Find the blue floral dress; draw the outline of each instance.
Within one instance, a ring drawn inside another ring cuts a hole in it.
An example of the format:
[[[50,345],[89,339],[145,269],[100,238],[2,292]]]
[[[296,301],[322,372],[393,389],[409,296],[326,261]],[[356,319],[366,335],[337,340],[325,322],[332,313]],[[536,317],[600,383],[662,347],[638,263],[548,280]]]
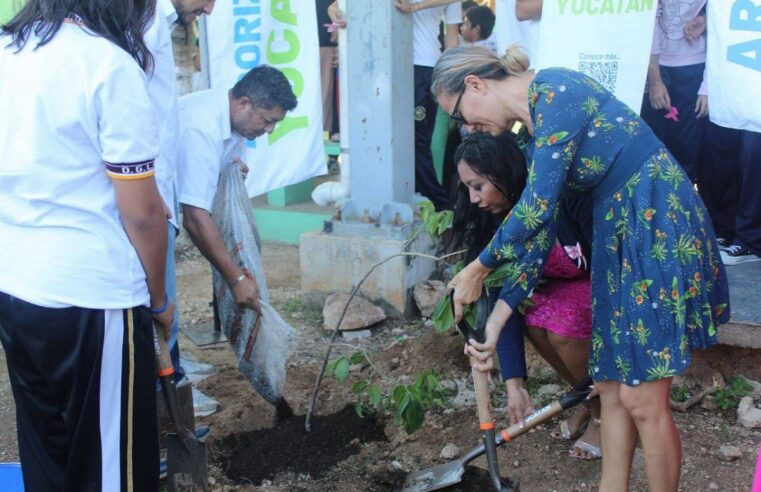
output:
[[[682,372],[691,362],[691,349],[708,347],[716,343],[716,327],[729,319],[727,280],[708,213],[681,167],[637,115],[594,80],[573,70],[553,68],[538,72],[528,91],[529,105],[535,132],[525,149],[529,164],[528,182],[520,198],[479,258],[490,269],[506,263],[507,279],[499,295],[514,310],[530,294],[542,272],[555,239],[560,197],[565,194],[589,194],[594,200],[591,270],[592,280],[593,335],[589,369],[595,381],[614,380],[630,385],[666,378]]]

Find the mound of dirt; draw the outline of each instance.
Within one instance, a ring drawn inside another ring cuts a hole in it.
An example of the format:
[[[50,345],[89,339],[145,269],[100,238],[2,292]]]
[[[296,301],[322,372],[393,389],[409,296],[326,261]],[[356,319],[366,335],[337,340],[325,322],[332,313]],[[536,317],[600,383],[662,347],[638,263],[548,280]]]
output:
[[[295,416],[279,421],[273,428],[231,435],[220,441],[217,445],[221,455],[229,457],[222,461],[221,467],[227,470],[227,476],[236,482],[249,482],[259,486],[263,480],[274,478],[279,472],[287,470],[299,474],[307,474],[313,478],[319,478],[338,463],[353,455],[360,453],[362,443],[374,442],[387,440],[383,424],[371,418],[360,419],[355,412],[353,406],[347,406],[340,412],[325,416],[315,416],[312,420],[312,432],[306,432],[304,428],[304,416]]]

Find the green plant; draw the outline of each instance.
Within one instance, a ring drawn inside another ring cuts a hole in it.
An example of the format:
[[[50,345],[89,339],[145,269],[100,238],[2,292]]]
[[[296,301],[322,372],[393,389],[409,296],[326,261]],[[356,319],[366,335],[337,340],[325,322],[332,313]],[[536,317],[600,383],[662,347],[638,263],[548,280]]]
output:
[[[725,387],[718,390],[714,393],[714,398],[718,407],[723,410],[728,410],[736,407],[741,399],[751,393],[753,388],[743,377],[737,376],[732,378]]]
[[[671,400],[676,402],[681,403],[685,402],[691,398],[692,396],[689,386],[683,384],[683,385],[677,387],[671,390],[670,396]]]
[[[451,228],[453,221],[453,212],[449,210],[438,212],[435,211],[435,207],[431,201],[424,201],[419,206],[421,219],[425,225],[426,230],[431,237],[435,237],[443,235],[446,231]]]
[[[333,375],[339,382],[345,381],[348,377],[351,365],[369,363],[373,368],[373,373],[369,378],[356,380],[352,386],[352,392],[356,397],[355,411],[362,419],[366,415],[383,410],[393,410],[395,421],[404,428],[408,434],[412,434],[420,428],[424,421],[426,411],[436,408],[444,408],[446,396],[437,376],[433,371],[427,370],[420,373],[412,384],[395,384],[388,393],[384,393],[380,384],[373,382],[372,376],[382,376],[364,352],[357,352],[349,356],[342,356],[330,362],[326,368],[325,376]]]

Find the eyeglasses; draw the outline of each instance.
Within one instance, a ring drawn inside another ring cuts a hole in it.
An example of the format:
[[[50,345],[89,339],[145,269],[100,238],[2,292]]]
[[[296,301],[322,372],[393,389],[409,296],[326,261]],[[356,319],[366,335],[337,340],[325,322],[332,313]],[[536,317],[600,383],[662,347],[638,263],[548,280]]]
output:
[[[457,99],[452,112],[450,115],[450,118],[460,125],[468,125],[467,121],[463,117],[459,109],[462,98],[467,86],[463,86],[463,87]]]

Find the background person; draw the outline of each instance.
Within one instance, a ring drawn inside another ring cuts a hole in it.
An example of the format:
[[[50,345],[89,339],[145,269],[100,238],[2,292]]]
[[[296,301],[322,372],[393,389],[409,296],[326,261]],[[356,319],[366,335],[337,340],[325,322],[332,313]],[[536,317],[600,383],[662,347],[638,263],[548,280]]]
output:
[[[16,17],[4,26],[0,41],[0,107],[17,117],[0,119],[0,252],[0,339],[6,352],[9,376],[16,406],[19,451],[26,490],[127,490],[130,483],[137,490],[158,490],[158,445],[152,323],[169,332],[174,305],[165,292],[166,216],[153,176],[158,132],[143,70],[150,70],[152,59],[142,35],[155,10],[152,2],[29,0]]]
[[[593,221],[595,233],[592,246],[593,350],[589,364],[602,404],[602,490],[626,490],[634,450],[639,436],[642,442],[650,490],[677,490],[681,463],[681,444],[669,405],[671,377],[684,371],[691,361],[691,350],[716,345],[716,325],[728,320],[728,284],[708,214],[683,170],[638,116],[594,80],[573,70],[557,68],[528,72],[529,61],[521,50],[510,48],[501,59],[481,47],[461,47],[445,53],[436,65],[432,89],[443,109],[469,129],[499,134],[516,121],[523,123],[533,137],[526,149],[529,166],[528,185],[484,252],[453,278],[456,320],[462,316],[462,305],[477,300],[484,277],[492,270],[507,261],[513,267],[486,326],[487,340],[483,345],[472,341],[466,348],[477,370],[489,370],[499,333],[514,310],[532,290],[545,267],[557,228],[557,213],[561,196],[584,193],[594,198]]]
[[[460,27],[460,31],[464,45],[470,45],[483,46],[496,53],[497,49],[496,36],[493,35],[493,31],[495,22],[495,15],[489,7],[485,6],[477,6],[467,10],[463,14],[463,21]]]

